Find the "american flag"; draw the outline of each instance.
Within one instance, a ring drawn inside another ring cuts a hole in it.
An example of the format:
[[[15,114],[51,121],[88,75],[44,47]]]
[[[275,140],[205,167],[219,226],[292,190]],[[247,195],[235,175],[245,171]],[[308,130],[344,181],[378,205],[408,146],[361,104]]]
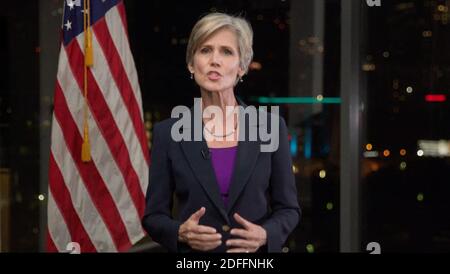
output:
[[[145,196],[148,180],[149,159],[146,135],[143,120],[142,100],[136,71],[128,40],[127,25],[123,0],[65,0],[62,27],[62,39],[54,98],[54,106],[49,167],[48,217],[48,251],[63,252],[70,242],[80,243],[81,252],[108,252],[125,251],[142,238],[145,234],[140,222],[145,206]],[[93,66],[85,68],[85,34],[90,26],[92,51],[93,57]],[[91,161],[82,158],[82,144],[87,138],[90,144],[89,150]]]

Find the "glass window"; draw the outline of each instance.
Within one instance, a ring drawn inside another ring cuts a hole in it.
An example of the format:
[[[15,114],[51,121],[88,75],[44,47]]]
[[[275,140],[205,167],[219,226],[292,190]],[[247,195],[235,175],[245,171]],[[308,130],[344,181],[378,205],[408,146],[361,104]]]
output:
[[[450,116],[450,107],[448,99],[449,67],[450,54],[447,49],[449,41],[449,7],[446,1],[425,0],[427,1],[382,1],[381,7],[366,7],[363,19],[367,26],[367,34],[362,42],[363,46],[362,66],[367,85],[367,93],[362,170],[363,194],[363,242],[379,241],[383,252],[435,252],[450,251],[450,220],[447,216],[450,205],[448,197],[450,190],[449,180],[450,130],[448,123]]]

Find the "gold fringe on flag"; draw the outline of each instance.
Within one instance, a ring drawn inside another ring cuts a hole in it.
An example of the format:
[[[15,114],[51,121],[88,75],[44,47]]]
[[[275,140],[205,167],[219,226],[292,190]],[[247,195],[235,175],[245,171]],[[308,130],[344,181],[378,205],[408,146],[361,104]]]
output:
[[[92,39],[92,35],[90,27],[90,0],[84,0],[84,15],[83,13],[85,39],[84,48],[85,59],[84,66],[84,120],[83,141],[81,155],[81,159],[83,162],[87,162],[91,161],[91,152],[89,140],[89,135],[88,112],[88,98],[87,100],[88,84],[87,75],[88,67],[93,67],[93,58]]]

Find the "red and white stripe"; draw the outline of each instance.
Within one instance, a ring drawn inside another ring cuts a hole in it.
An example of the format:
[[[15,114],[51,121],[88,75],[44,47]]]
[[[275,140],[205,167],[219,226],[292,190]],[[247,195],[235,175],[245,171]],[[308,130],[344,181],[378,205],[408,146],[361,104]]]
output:
[[[120,3],[92,26],[93,34],[94,66],[88,70],[88,109],[89,133],[92,161],[88,163],[81,162],[81,145],[83,141],[83,117],[84,99],[83,95],[84,59],[84,34],[82,33],[68,45],[61,48],[55,93],[54,113],[49,174],[48,231],[49,251],[65,251],[68,242],[78,242],[81,247],[81,252],[124,251],[141,239],[145,234],[140,222],[145,206],[145,193],[148,182],[149,159],[143,117],[142,100],[136,71],[129,45],[123,3]]]

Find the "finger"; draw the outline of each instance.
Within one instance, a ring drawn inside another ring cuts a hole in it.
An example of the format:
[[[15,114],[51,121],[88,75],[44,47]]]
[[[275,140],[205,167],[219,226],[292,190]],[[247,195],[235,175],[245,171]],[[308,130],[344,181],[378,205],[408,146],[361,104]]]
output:
[[[211,247],[215,248],[216,247],[222,244],[222,241],[218,241],[208,242],[195,240],[193,241],[188,242],[192,245],[200,246]]]
[[[205,251],[211,250],[216,248],[222,244],[222,242],[220,241],[210,243],[206,243],[201,241],[192,241],[191,243],[190,241],[190,246],[195,249]]]
[[[201,217],[205,214],[206,210],[205,207],[201,207],[200,209],[191,215],[189,219],[198,223]]]
[[[235,213],[234,216],[235,220],[245,228],[248,228],[253,224],[242,217],[237,213]]]
[[[230,232],[231,235],[236,236],[247,239],[251,239],[254,238],[252,234],[252,233],[247,230],[243,229],[235,229],[237,228],[233,229]]]
[[[243,248],[249,250],[255,250],[259,248],[258,243],[254,241],[251,241],[239,239],[231,239],[233,240],[229,240],[226,242],[226,246],[236,248]]]
[[[190,240],[201,241],[209,242],[213,242],[221,240],[222,236],[222,235],[218,233],[216,234],[199,234],[193,233],[190,238]]]
[[[241,248],[232,248],[234,249],[229,249],[225,252],[230,253],[253,253],[254,251],[249,249]]]
[[[208,226],[200,225],[196,225],[192,230],[193,232],[200,233],[209,234],[213,234],[217,232],[215,228]]]
[[[254,242],[246,240],[240,239],[231,239],[233,240],[228,240],[226,243],[226,245],[230,247],[241,248],[251,249],[256,248],[256,244]]]

